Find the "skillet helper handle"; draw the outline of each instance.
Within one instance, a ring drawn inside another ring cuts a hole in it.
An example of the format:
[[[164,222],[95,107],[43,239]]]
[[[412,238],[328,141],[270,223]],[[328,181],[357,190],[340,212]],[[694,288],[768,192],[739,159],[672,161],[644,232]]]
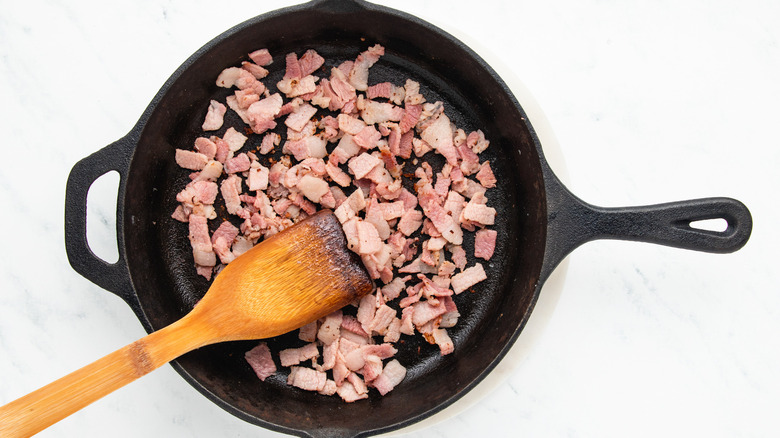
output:
[[[102,358],[0,408],[0,436],[4,438],[28,437],[35,434],[114,391],[152,371],[183,354],[211,342],[208,338],[210,331],[189,325],[186,317],[172,324]]]
[[[128,135],[79,161],[75,164],[68,177],[66,188],[65,211],[65,243],[68,260],[75,271],[99,286],[116,294],[133,306],[134,302],[121,242],[121,200],[117,199],[117,236],[119,252],[119,260],[115,263],[109,263],[101,259],[90,249],[87,239],[87,195],[92,184],[101,176],[111,171],[117,171],[120,176],[119,193],[121,193],[127,175],[129,159],[135,144],[132,137]]]

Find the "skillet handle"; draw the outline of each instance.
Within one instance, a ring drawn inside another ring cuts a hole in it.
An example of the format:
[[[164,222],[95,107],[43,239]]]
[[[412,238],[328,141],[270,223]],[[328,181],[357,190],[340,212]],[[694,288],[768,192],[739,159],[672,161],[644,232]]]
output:
[[[730,253],[738,250],[746,244],[752,231],[752,216],[744,204],[734,199],[722,197],[705,198],[645,206],[614,208],[599,207],[586,203],[575,196],[553,175],[546,183],[548,187],[548,244],[545,254],[545,264],[542,278],[546,278],[563,258],[581,244],[598,239],[609,239],[645,242],[686,249],[714,253]],[[692,222],[721,218],[727,222],[727,229],[720,231],[705,230],[691,226]]]
[[[130,134],[79,161],[75,164],[68,177],[66,188],[65,211],[65,243],[68,260],[75,271],[97,285],[121,297],[136,311],[139,307],[132,290],[129,274],[127,270],[121,231],[122,227],[121,204],[118,193],[117,206],[117,240],[119,251],[119,260],[115,263],[109,263],[101,259],[91,250],[87,241],[87,194],[92,184],[100,177],[110,171],[116,171],[120,174],[119,193],[123,192],[130,156],[136,145]]]

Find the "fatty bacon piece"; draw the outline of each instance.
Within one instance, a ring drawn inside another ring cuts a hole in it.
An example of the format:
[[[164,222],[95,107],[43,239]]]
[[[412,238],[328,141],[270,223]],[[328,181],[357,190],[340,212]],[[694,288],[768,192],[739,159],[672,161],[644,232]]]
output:
[[[207,220],[205,217],[193,214],[189,216],[189,239],[192,247],[194,259],[198,273],[207,279],[211,279],[212,269],[216,264],[216,257],[213,251],[208,229]]]
[[[254,103],[247,108],[246,115],[250,127],[254,133],[261,134],[268,130],[276,127],[276,123],[274,119],[281,109],[284,101],[279,93],[275,93],[267,97]]]
[[[422,131],[421,136],[422,140],[429,144],[435,150],[446,159],[448,164],[454,166],[458,166],[458,154],[453,142],[453,134],[450,119],[444,113],[440,113],[437,118],[426,126]]]
[[[368,80],[369,68],[374,65],[385,52],[384,47],[378,44],[376,44],[360,54],[356,59],[349,74],[349,82],[356,90],[365,91],[368,89]]]
[[[286,71],[282,80],[277,83],[277,88],[289,98],[300,96],[315,92],[317,87],[316,83],[319,78],[310,74],[321,66],[324,61],[315,51],[311,50],[305,53],[299,61],[295,52],[287,54],[286,59]]]

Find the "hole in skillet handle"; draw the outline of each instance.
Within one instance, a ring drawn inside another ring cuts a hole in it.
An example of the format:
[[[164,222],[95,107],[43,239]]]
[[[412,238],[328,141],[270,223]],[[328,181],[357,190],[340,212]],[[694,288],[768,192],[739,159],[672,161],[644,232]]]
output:
[[[110,170],[96,179],[88,189],[87,200],[86,230],[87,236],[87,244],[95,256],[110,264],[118,263],[119,257],[116,235],[116,207],[117,201],[116,196],[119,188],[120,174],[114,170]]]

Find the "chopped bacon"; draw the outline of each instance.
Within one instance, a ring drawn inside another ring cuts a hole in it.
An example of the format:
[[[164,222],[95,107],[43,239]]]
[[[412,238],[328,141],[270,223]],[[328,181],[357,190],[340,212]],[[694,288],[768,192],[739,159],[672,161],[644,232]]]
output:
[[[368,87],[368,70],[372,65],[378,61],[381,56],[385,53],[384,47],[378,44],[376,44],[360,54],[355,61],[349,74],[349,82],[356,90],[365,91]]]
[[[236,214],[242,209],[239,196],[241,189],[241,179],[235,175],[231,175],[221,183],[220,190],[225,202],[226,207],[229,213]]]
[[[273,119],[282,107],[282,97],[277,92],[267,97],[254,103],[245,111],[251,128],[257,135],[275,127],[276,123]]]
[[[459,154],[462,160],[460,167],[461,170],[464,175],[471,175],[479,170],[480,167],[479,158],[465,143],[457,148]]]
[[[304,53],[298,61],[298,64],[301,71],[301,76],[306,76],[311,74],[321,67],[324,63],[325,60],[313,49],[309,49]]]
[[[242,68],[250,73],[257,79],[262,79],[268,75],[268,70],[254,63],[244,61],[242,64]]]
[[[239,229],[234,226],[228,221],[223,221],[223,222],[212,235],[211,239],[214,252],[219,256],[221,262],[225,264],[230,263],[235,257],[231,251],[231,247],[239,233]]]
[[[422,112],[422,105],[412,105],[406,104],[404,107],[404,113],[399,123],[402,134],[407,132],[416,125],[419,119]]]
[[[394,359],[386,364],[381,374],[374,380],[372,384],[382,395],[386,395],[388,393],[404,379],[406,375],[406,368],[402,366],[398,360]]]
[[[175,154],[175,162],[181,167],[191,170],[199,170],[203,169],[210,159],[202,153],[179,149],[176,149]]]
[[[274,60],[266,48],[252,52],[239,66],[222,70],[216,85],[237,90],[226,92],[225,102],[247,126],[228,126],[223,135],[197,137],[191,150],[176,150],[176,163],[190,171],[190,182],[175,196],[179,204],[171,217],[188,224],[196,272],[208,279],[220,272],[217,262],[227,264],[259,242],[323,208],[331,208],[342,225],[349,249],[359,254],[371,277],[384,286],[358,300],[357,316],[344,315],[340,310],[300,328],[298,337],[308,344],[280,352],[281,366],[291,366],[288,384],[327,395],[338,394],[349,403],[367,397],[371,387],[386,395],[406,376],[406,368],[394,359],[385,364],[397,351],[392,345],[403,335],[421,334],[427,342],[438,345],[442,355],[452,353],[455,344],[445,329],[455,325],[461,315],[451,298],[487,278],[482,264],[470,264],[463,245],[463,230],[474,232],[474,258],[489,260],[495,251],[497,231],[491,229],[497,212],[487,205],[486,191],[498,183],[488,161],[480,162],[479,155],[489,144],[481,130],[468,133],[454,126],[440,101],[427,104],[418,83],[410,79],[402,86],[387,82],[368,86],[369,69],[384,53],[384,47],[375,45],[318,78],[326,61],[313,50],[285,55],[284,76],[276,85],[279,93],[269,92],[260,80],[271,75],[265,67]],[[266,344],[262,344],[245,355],[260,379],[266,378],[277,370]],[[222,130],[226,106],[211,100],[204,129]],[[224,218],[211,236],[207,222],[225,211],[241,219],[239,228]],[[440,160],[419,160],[432,151],[444,157],[443,167]],[[281,145],[281,158],[269,154]],[[262,138],[247,139],[249,133],[262,134]],[[320,108],[332,113],[317,115]],[[276,127],[281,117],[285,126]],[[385,344],[375,344],[380,336]]]
[[[343,131],[348,134],[355,135],[361,132],[366,126],[365,122],[361,120],[351,116],[347,114],[339,114],[337,118],[339,125],[339,129]]]
[[[252,52],[248,54],[249,58],[255,63],[260,66],[265,66],[271,64],[273,61],[272,57],[267,49],[260,49]]]
[[[279,145],[281,140],[280,135],[272,132],[264,135],[264,136],[261,142],[260,148],[258,152],[264,155],[269,153],[273,151],[274,147]]]
[[[249,175],[247,179],[247,184],[250,191],[260,191],[268,189],[269,177],[269,169],[261,165],[257,161],[253,161],[249,170]]]
[[[220,129],[222,127],[224,115],[226,111],[226,107],[225,105],[214,100],[211,100],[208,109],[205,119],[201,128],[205,131],[211,131]]]
[[[358,253],[363,254],[372,254],[378,251],[382,248],[382,241],[375,226],[369,222],[363,221],[358,221],[357,226],[357,230],[359,242]]]
[[[284,349],[279,352],[279,356],[281,365],[287,367],[294,365],[297,365],[302,362],[315,358],[319,356],[319,350],[316,343],[310,343],[303,346],[304,347]]]
[[[364,149],[370,149],[374,148],[381,137],[381,135],[373,125],[367,125],[356,134],[355,134],[353,139],[355,143]]]
[[[457,165],[458,159],[458,155],[455,147],[453,143],[453,136],[449,118],[443,112],[430,124],[422,131],[421,136],[422,140],[429,144],[440,154],[445,157],[448,163],[452,165]]]
[[[271,355],[270,349],[265,342],[260,342],[257,346],[245,353],[245,359],[249,364],[260,380],[263,381],[268,377],[276,373],[277,369]]]
[[[369,100],[365,103],[365,107],[361,112],[361,117],[368,125],[383,123],[389,121],[394,121],[396,122],[401,121],[405,113],[404,109],[387,102],[378,102]]]
[[[406,210],[404,214],[402,215],[398,224],[397,223],[398,230],[402,233],[407,236],[411,236],[422,224],[423,220],[423,213],[415,209]]]
[[[495,249],[497,235],[497,231],[488,229],[483,229],[476,232],[474,245],[475,249],[474,253],[475,257],[484,258],[482,259],[489,260],[492,256]]]
[[[324,389],[326,384],[327,378],[326,372],[319,371],[309,368],[297,366],[293,366],[288,377],[287,383],[298,388],[311,391],[319,391]]]
[[[189,237],[193,252],[195,264],[204,267],[212,267],[216,265],[216,257],[214,253],[209,235],[207,223],[207,219],[202,216],[191,214],[189,217]]]
[[[480,129],[469,134],[466,141],[467,145],[477,154],[478,154],[485,150],[489,145],[489,141],[485,138],[484,134]]]
[[[246,153],[242,153],[238,155],[225,161],[224,168],[225,172],[230,174],[247,171],[250,169],[251,161]]]
[[[358,179],[362,179],[377,166],[381,164],[381,160],[370,154],[365,152],[360,155],[349,160],[348,166],[353,175]]]
[[[206,156],[208,160],[212,160],[216,154],[217,148],[216,144],[212,141],[207,138],[203,137],[199,137],[195,140],[194,145],[195,149],[200,153]],[[181,165],[177,162],[181,166],[187,168],[187,167]]]
[[[328,184],[322,179],[311,174],[306,174],[301,179],[296,186],[304,196],[313,202],[318,203],[320,202],[321,198],[330,192]]]
[[[468,202],[462,212],[460,217],[465,220],[478,223],[484,225],[493,225],[495,220],[496,211],[493,207],[488,207],[484,204],[473,202],[473,199]]]
[[[495,187],[497,181],[493,173],[489,162],[487,161],[482,164],[477,173],[476,176],[477,179],[483,187],[488,188]]]
[[[317,109],[307,103],[304,103],[297,108],[289,115],[285,121],[285,125],[296,131],[301,131],[304,127],[316,113]]]
[[[487,277],[483,267],[479,262],[477,264],[464,270],[460,273],[453,276],[451,280],[452,289],[457,295],[472,286],[488,278]]]

